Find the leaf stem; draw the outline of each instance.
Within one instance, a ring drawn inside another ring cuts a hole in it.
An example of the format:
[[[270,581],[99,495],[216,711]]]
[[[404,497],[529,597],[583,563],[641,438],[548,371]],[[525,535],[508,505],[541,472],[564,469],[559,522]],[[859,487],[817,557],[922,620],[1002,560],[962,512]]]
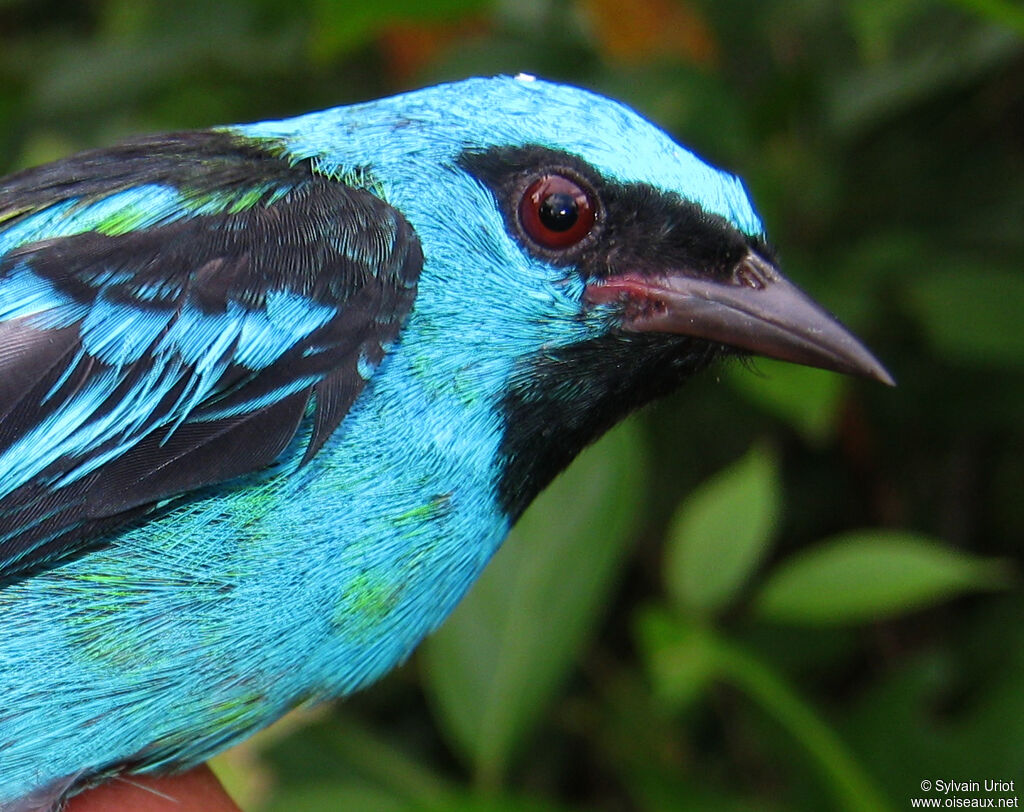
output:
[[[800,743],[828,778],[842,807],[853,812],[890,812],[891,808],[863,769],[836,734],[786,682],[762,661],[737,646],[719,639],[716,656],[720,676],[754,700]]]
[[[344,735],[332,737],[331,746],[355,770],[362,776],[391,789],[413,802],[424,805],[444,805],[455,793],[454,789],[443,779],[426,767],[418,763],[406,753],[373,733],[353,718],[347,717],[343,722]]]
[[[992,21],[1003,25],[1024,36],[1024,10],[1020,6],[1004,0],[947,0],[950,4],[960,6]]]

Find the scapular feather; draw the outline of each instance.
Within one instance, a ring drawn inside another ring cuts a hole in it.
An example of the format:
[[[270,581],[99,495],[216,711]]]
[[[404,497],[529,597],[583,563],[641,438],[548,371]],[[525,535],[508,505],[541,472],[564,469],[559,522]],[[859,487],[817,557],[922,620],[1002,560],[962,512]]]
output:
[[[325,443],[365,385],[363,358],[381,359],[381,344],[392,341],[413,301],[421,257],[415,235],[397,212],[367,192],[324,180],[219,136],[212,141],[185,137],[154,142],[174,163],[147,165],[140,180],[185,185],[198,178],[223,193],[247,178],[293,184],[279,199],[239,211],[204,214],[183,213],[165,224],[111,236],[93,231],[17,246],[0,260],[0,291],[7,277],[34,293],[11,307],[18,316],[0,326],[0,359],[5,373],[0,388],[0,577],[8,578],[74,553],[100,522],[107,528],[166,498],[253,471],[272,463],[295,435],[313,392],[318,405],[307,460]],[[98,200],[124,187],[143,152],[144,142],[119,150],[126,163],[107,176],[119,156],[97,153],[36,171],[7,182],[10,208],[40,207],[40,189]],[[39,491],[53,490],[52,499],[39,500]],[[97,172],[91,180],[74,173]]]

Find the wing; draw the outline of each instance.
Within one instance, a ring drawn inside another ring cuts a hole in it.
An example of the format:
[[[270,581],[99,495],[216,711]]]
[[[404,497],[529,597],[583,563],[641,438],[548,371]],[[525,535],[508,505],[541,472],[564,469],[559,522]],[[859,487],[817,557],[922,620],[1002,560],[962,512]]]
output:
[[[368,191],[317,175],[308,164],[293,164],[226,134],[211,132],[150,139],[84,155],[0,181],[0,579],[71,555],[102,531],[152,508],[158,500],[259,469],[278,457],[295,435],[308,407],[314,408],[308,460],[337,427],[398,332],[413,302],[422,256],[414,231],[399,213]]]

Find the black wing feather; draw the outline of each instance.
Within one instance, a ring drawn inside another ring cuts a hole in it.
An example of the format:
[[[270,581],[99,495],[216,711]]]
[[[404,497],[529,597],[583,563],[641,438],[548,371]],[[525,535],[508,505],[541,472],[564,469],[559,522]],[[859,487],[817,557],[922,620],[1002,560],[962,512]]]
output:
[[[165,137],[79,157],[0,182],[0,223],[7,226],[63,198],[94,200],[143,183],[162,183],[214,192],[271,182],[289,187],[243,211],[184,216],[162,225],[115,235],[87,232],[21,246],[0,257],[0,292],[19,272],[44,288],[54,302],[50,320],[32,315],[0,321],[0,468],[22,472],[0,487],[0,579],[60,560],[92,542],[97,534],[152,509],[160,500],[248,473],[272,463],[294,437],[311,402],[316,406],[306,460],[333,434],[365,384],[366,371],[380,361],[411,308],[422,259],[419,242],[405,218],[373,194],[316,175],[308,166],[291,164],[221,134]],[[264,363],[247,351],[245,331],[220,344],[217,329],[210,330],[201,360],[191,357],[181,324],[217,325],[264,317],[276,296],[326,317]],[[121,311],[165,324],[141,351],[109,356],[91,346],[85,323],[103,309],[111,320]],[[40,464],[23,468],[37,443],[47,443],[46,425],[64,420],[76,404],[85,404],[86,420],[56,438]],[[116,432],[99,430],[117,417],[125,425]],[[72,324],[60,313],[78,313]]]

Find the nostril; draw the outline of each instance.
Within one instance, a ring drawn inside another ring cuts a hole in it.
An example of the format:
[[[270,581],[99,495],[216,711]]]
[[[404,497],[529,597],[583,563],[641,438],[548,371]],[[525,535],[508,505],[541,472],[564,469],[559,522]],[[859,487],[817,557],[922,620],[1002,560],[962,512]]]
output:
[[[749,252],[737,265],[732,273],[735,284],[745,286],[755,290],[763,290],[772,279],[771,266],[754,252]]]
[[[749,266],[744,263],[737,267],[734,276],[736,282],[756,290],[762,290],[765,286],[765,281]]]

